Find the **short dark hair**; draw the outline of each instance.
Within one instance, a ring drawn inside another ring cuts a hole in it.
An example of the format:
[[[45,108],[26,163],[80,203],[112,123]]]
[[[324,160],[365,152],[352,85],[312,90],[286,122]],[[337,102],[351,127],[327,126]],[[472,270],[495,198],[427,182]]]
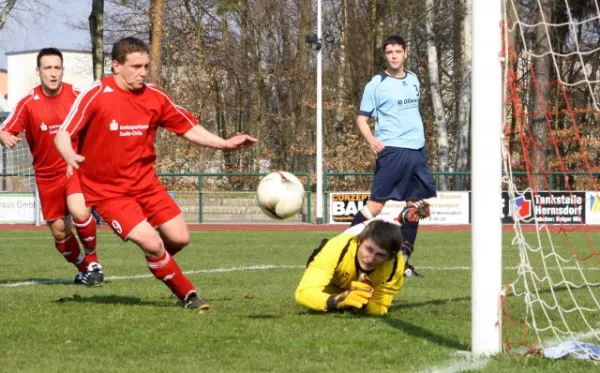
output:
[[[121,64],[124,64],[128,54],[139,52],[145,53],[149,53],[148,47],[146,43],[140,39],[133,37],[126,37],[119,40],[113,44],[111,55],[112,60],[115,60]]]
[[[63,62],[63,57],[62,53],[59,49],[52,47],[48,47],[50,48],[44,48],[40,50],[37,56],[37,68],[41,67],[41,58],[45,56],[57,56],[59,57],[61,61],[61,66]]]
[[[401,249],[403,241],[403,237],[400,225],[383,220],[375,220],[370,222],[362,232],[356,236],[359,245],[365,240],[369,238],[373,240],[378,246],[389,252],[391,256],[397,254]]]
[[[404,50],[408,49],[406,47],[406,42],[402,37],[395,35],[391,35],[386,38],[383,42],[382,50],[385,55],[385,50],[388,45],[401,45]]]

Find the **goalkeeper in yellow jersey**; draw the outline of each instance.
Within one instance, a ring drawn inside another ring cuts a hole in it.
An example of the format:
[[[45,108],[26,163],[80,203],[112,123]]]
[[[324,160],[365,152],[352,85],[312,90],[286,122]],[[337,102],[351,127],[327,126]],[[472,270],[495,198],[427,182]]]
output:
[[[386,315],[395,295],[403,287],[405,261],[409,253],[402,253],[403,238],[400,223],[414,222],[429,216],[429,204],[424,201],[419,201],[404,208],[397,218],[377,217],[354,226],[330,240],[323,240],[320,245],[312,254],[308,260],[307,267],[295,294],[298,304],[311,310],[328,312],[348,309],[360,310],[370,315]]]

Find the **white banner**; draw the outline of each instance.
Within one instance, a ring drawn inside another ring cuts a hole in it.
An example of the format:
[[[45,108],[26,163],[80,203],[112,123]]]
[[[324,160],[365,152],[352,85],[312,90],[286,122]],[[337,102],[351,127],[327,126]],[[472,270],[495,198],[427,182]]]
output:
[[[35,221],[35,198],[33,193],[16,193],[4,194],[0,193],[0,223],[16,223],[33,224]]]
[[[469,192],[437,192],[438,197],[427,200],[431,203],[431,218],[423,219],[419,224],[430,225],[458,225],[469,224]],[[366,204],[370,194],[366,192],[331,192],[330,199],[329,220],[330,224],[349,224],[356,213]],[[405,205],[405,202],[391,200],[386,203],[381,213],[382,215],[398,215]]]
[[[586,192],[585,203],[585,217],[586,215],[585,223],[589,225],[600,225],[600,193],[596,192]]]

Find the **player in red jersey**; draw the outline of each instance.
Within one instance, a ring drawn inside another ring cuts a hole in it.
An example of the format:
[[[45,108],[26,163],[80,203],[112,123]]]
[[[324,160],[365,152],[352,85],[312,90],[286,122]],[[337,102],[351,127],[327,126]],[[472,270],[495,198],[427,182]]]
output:
[[[103,281],[104,276],[96,254],[96,223],[85,203],[77,175],[67,179],[67,166],[53,144],[53,139],[79,92],[69,84],[62,82],[63,74],[63,61],[62,54],[57,48],[45,48],[40,51],[37,57],[37,73],[40,78],[41,83],[20,100],[13,111],[0,126],[0,143],[9,149],[13,148],[21,139],[16,136],[23,131],[33,157],[33,166],[41,204],[43,217],[46,221],[54,237],[56,249],[62,254],[67,261],[73,263],[79,270],[74,281],[77,284],[101,285]],[[85,249],[85,254],[81,252],[79,244],[72,233],[70,214],[73,216],[73,221],[80,239]]]
[[[162,280],[179,299],[185,308],[209,309],[209,305],[198,295],[195,288],[176,263],[173,256],[189,243],[189,233],[180,210],[158,178],[154,166],[155,161],[154,138],[160,126],[196,144],[223,150],[234,150],[254,145],[257,140],[247,135],[237,135],[226,140],[209,132],[187,111],[174,103],[172,99],[156,86],[145,83],[149,67],[148,46],[142,41],[131,36],[114,43],[112,51],[112,65],[113,75],[95,83],[77,98],[67,118],[55,138],[57,148],[69,166],[78,170],[86,200],[123,240],[131,240],[143,250],[148,267],[156,278]],[[71,147],[72,137],[78,141],[78,153]]]

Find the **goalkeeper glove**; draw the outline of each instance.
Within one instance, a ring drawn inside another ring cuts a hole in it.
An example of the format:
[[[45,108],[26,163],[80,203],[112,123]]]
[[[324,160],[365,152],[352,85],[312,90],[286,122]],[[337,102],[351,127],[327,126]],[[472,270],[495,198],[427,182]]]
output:
[[[326,308],[327,311],[340,310],[350,308],[360,309],[367,304],[372,296],[372,289],[369,285],[356,281],[352,282],[356,288],[344,291],[340,294],[333,294],[327,299]],[[366,290],[367,286],[370,290]]]
[[[358,288],[362,288],[365,290],[373,290],[372,287],[372,283],[369,277],[365,273],[361,273],[359,276],[358,281],[362,284],[365,284],[371,287],[370,289],[364,288],[360,284]],[[351,284],[351,289],[355,289],[354,286],[356,286],[354,280]]]
[[[398,219],[402,224],[411,223],[415,223],[422,219],[430,216],[430,207],[429,203],[423,200],[421,200],[413,203],[409,204],[403,209],[399,215]]]

